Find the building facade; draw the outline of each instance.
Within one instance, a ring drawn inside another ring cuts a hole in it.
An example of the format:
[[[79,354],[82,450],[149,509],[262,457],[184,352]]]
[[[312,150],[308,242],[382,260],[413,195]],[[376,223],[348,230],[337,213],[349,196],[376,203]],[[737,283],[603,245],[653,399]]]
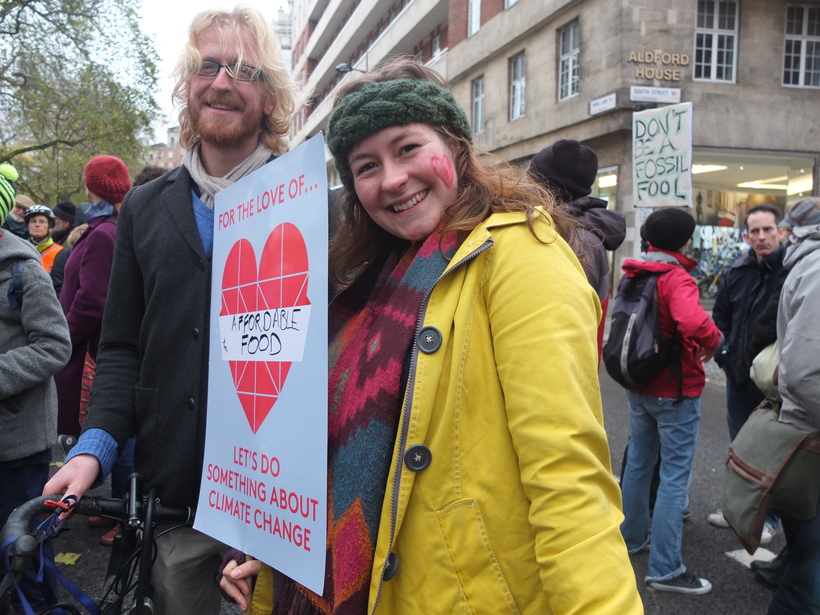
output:
[[[182,164],[185,151],[179,144],[179,140],[180,126],[175,126],[166,130],[167,139],[165,143],[158,143],[151,146],[151,150],[152,164],[160,167],[164,169],[170,170]]]
[[[446,0],[296,0],[294,4],[293,23],[293,76],[303,86],[309,97],[305,105],[295,117],[293,128],[293,144],[297,144],[325,129],[332,106],[334,94],[340,83],[357,71],[366,71],[386,57],[396,54],[410,54],[444,74],[447,45],[448,4]],[[331,164],[329,168],[331,185],[339,181]]]
[[[413,53],[443,74],[472,120],[476,146],[524,167],[539,150],[563,137],[581,140],[599,155],[599,179],[594,192],[628,217],[628,239],[615,255],[616,272],[623,260],[639,254],[639,227],[649,210],[633,206],[633,112],[680,102],[691,102],[692,185],[690,205],[698,223],[695,244],[704,269],[712,271],[743,249],[742,230],[746,210],[755,203],[771,203],[783,211],[801,197],[818,193],[820,150],[820,0],[621,0],[414,0],[396,5],[384,0],[363,0],[347,4],[341,21],[332,14],[342,3],[326,2],[313,29],[294,24],[300,44],[293,57],[308,88],[313,87],[315,105],[304,110],[295,143],[325,128],[335,86],[346,77],[333,69],[339,61],[364,69],[391,53]],[[324,23],[324,45],[309,44]],[[438,55],[432,53],[434,37],[438,37]],[[322,0],[308,3],[316,9]]]

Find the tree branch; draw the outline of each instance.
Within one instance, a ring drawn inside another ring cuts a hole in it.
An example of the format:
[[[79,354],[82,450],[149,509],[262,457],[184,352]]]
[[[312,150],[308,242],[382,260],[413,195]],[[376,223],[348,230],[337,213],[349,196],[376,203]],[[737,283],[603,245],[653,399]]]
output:
[[[34,151],[40,151],[48,149],[57,145],[63,145],[73,147],[83,143],[88,139],[84,138],[82,139],[71,140],[63,139],[56,139],[46,142],[24,147],[20,147],[15,149],[6,151],[0,154],[0,163],[8,161],[19,155]]]

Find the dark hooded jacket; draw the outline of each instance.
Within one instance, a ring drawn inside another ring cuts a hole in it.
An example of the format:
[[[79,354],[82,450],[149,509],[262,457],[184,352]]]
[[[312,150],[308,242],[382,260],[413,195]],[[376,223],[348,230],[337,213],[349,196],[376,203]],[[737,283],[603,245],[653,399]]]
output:
[[[572,244],[573,250],[584,259],[583,265],[589,282],[598,295],[602,302],[608,295],[610,287],[610,267],[605,251],[618,248],[625,238],[626,230],[625,218],[621,213],[607,209],[607,201],[593,197],[584,196],[561,206],[581,225],[576,241]]]

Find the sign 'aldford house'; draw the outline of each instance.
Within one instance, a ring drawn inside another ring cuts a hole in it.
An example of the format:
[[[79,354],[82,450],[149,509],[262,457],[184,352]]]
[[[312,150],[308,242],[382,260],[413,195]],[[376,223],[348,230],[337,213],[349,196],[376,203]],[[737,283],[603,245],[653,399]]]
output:
[[[690,55],[683,53],[672,53],[661,50],[654,51],[629,51],[628,62],[636,64],[635,71],[635,78],[649,80],[681,81],[681,67],[690,65]]]

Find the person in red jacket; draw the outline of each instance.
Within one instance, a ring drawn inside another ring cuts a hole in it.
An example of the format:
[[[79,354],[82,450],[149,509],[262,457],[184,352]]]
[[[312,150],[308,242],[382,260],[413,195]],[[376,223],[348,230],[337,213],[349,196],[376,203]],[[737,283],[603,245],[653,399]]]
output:
[[[697,263],[683,255],[695,228],[695,220],[687,211],[675,208],[663,208],[652,213],[645,222],[642,235],[649,245],[644,261],[627,259],[622,266],[626,276],[636,276],[647,272],[662,273],[657,281],[658,303],[663,334],[671,338],[677,333],[680,339],[679,362],[675,360],[649,384],[627,391],[631,429],[626,465],[622,479],[623,500],[625,519],[620,528],[631,554],[646,548],[651,542],[647,582],[654,589],[689,594],[705,594],[711,590],[710,582],[690,572],[682,562],[681,549],[683,513],[688,503],[688,493],[700,419],[700,397],[705,384],[705,374],[702,363],[711,359],[724,338],[701,305],[697,285],[689,273]],[[649,501],[650,480],[660,452],[660,483],[650,521]]]

